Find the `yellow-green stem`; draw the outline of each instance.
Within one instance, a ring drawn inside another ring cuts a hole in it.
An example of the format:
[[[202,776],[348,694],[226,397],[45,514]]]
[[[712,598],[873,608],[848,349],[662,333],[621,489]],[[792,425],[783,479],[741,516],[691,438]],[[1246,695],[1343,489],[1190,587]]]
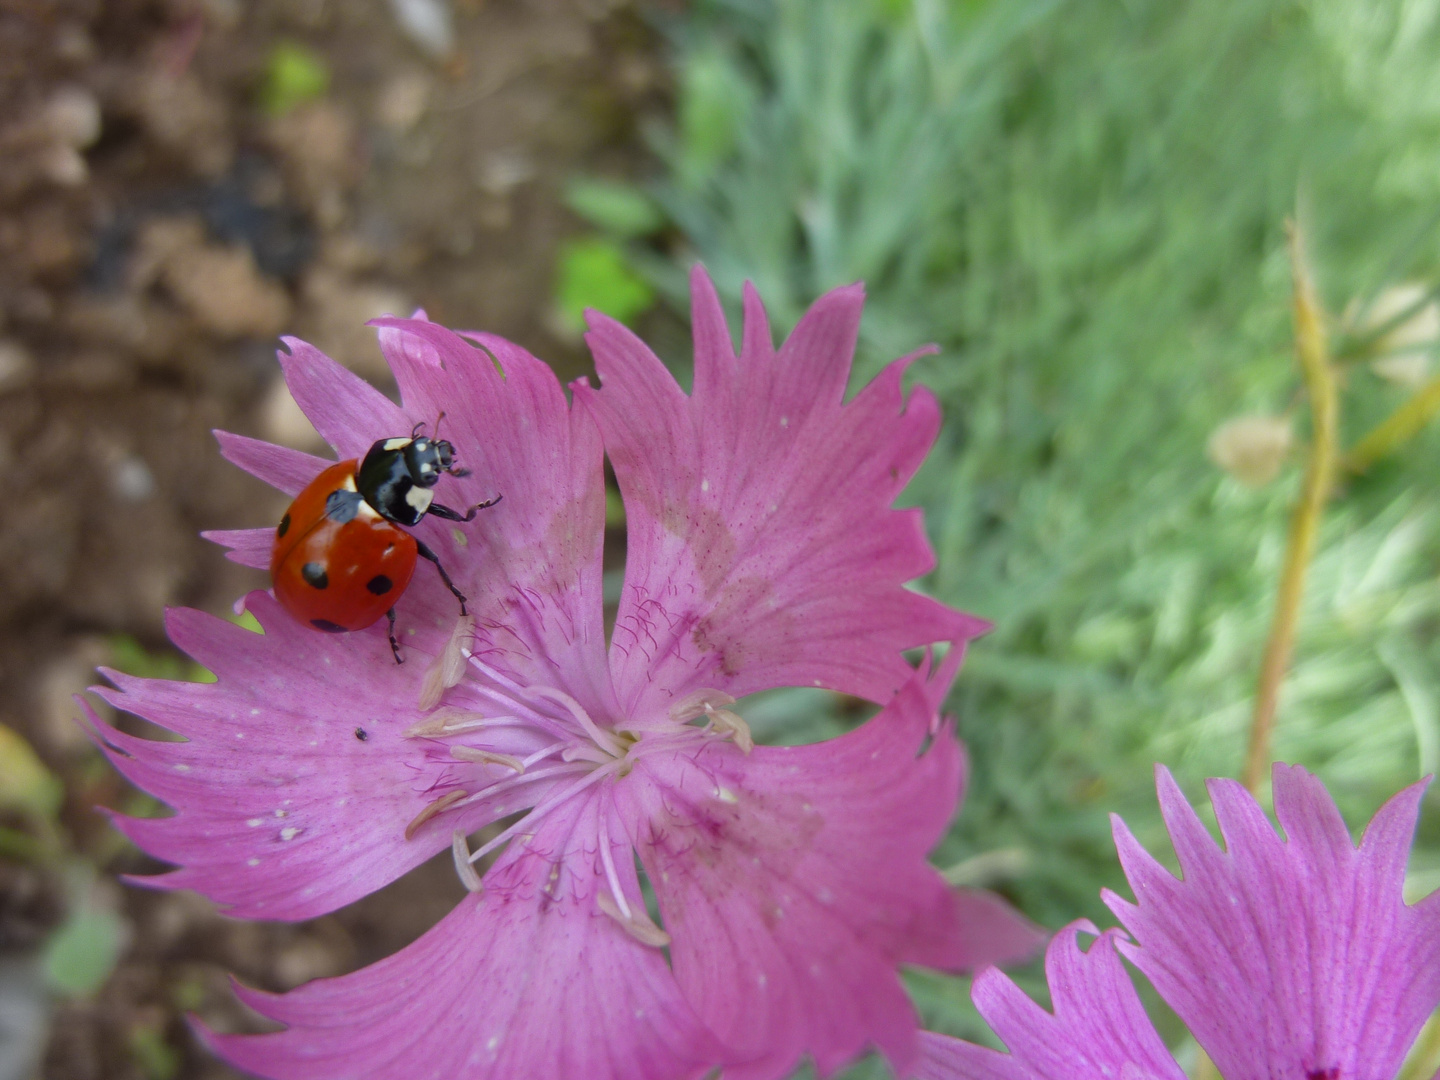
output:
[[[1369,432],[1354,446],[1346,458],[1345,465],[1351,471],[1358,473],[1364,472],[1377,461],[1391,453],[1423,429],[1440,411],[1440,377],[1435,377],[1422,386],[1388,417]]]
[[[1293,514],[1272,624],[1261,667],[1243,781],[1253,793],[1260,789],[1269,771],[1271,738],[1279,692],[1292,655],[1308,568],[1313,556],[1321,518],[1333,484],[1338,423],[1338,398],[1335,377],[1330,364],[1323,314],[1315,294],[1298,225],[1292,222],[1289,228],[1293,281],[1296,348],[1309,399],[1312,419],[1312,437],[1301,496]]]

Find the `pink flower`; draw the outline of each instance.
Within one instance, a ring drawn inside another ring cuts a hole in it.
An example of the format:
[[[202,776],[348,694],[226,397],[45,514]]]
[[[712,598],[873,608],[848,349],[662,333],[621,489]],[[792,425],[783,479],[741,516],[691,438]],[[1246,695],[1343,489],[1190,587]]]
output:
[[[1280,841],[1257,802],[1234,780],[1211,780],[1208,787],[1227,850],[1218,848],[1165,769],[1157,769],[1160,802],[1184,876],[1179,881],[1144,851],[1118,817],[1114,822],[1115,841],[1137,905],[1106,891],[1105,900],[1130,933],[1108,929],[1083,953],[1077,935],[1099,933],[1089,922],[1075,922],[1052,939],[1045,962],[1055,1010],[1048,1014],[993,968],[978,976],[972,993],[977,1007],[1011,1052],[1007,1054],[926,1033],[922,1080],[1115,1080],[1144,1077],[1177,1080],[1186,1078],[1151,1025],[1117,954],[1130,959],[1183,1020],[1225,1080],[1392,1080],[1421,1027],[1440,1002],[1440,892],[1411,907],[1403,899],[1405,867],[1425,781],[1398,793],[1374,816],[1357,850],[1326,788],[1304,769],[1277,764],[1273,772],[1274,809],[1288,840]]]
[[[197,889],[241,916],[290,920],[317,917],[371,892],[448,846],[472,895],[410,948],[367,969],[278,996],[240,989],[241,998],[288,1029],[259,1037],[206,1036],[230,1062],[266,1077],[435,1080],[699,1077],[720,1064],[730,1079],[781,1077],[808,1053],[826,1073],[873,1044],[904,1068],[919,1048],[915,1016],[895,971],[902,962],[953,969],[1028,953],[1037,934],[989,895],[951,892],[924,858],[946,828],[963,787],[964,753],[937,713],[968,640],[983,624],[902,587],[933,564],[918,512],[890,508],[938,433],[938,407],[926,391],[901,392],[907,357],[842,404],[863,302],[858,285],[823,296],[776,353],[759,299],[747,292],[743,351],[736,357],[711,282],[694,275],[695,391],[687,397],[652,353],[620,324],[594,315],[589,339],[604,387],[575,383],[573,408],[550,369],[513,344],[483,333],[460,336],[422,319],[376,322],[404,401],[398,406],[304,342],[280,357],[293,395],[342,458],[439,415],[471,477],[443,480],[438,495],[457,507],[502,493],[504,501],[464,527],[427,519],[416,530],[471,599],[472,623],[423,565],[398,608],[406,665],[393,663],[383,629],[330,637],[292,622],[265,592],[247,598],[263,636],[191,610],[170,613],[171,639],[219,676],[212,686],[149,681],[110,672],[103,698],[186,737],[186,743],[148,741],[96,726],[116,767],[177,810],[172,818],[114,820],[143,849],[180,867],[149,884]],[[777,685],[828,687],[885,705],[870,723],[825,745],[753,748],[734,699]],[[625,495],[629,548],[625,584],[608,654],[602,617],[603,450]],[[319,458],[223,434],[228,459],[291,494],[321,470]],[[269,528],[216,535],[242,563],[266,565]],[[951,641],[944,663],[909,667],[902,650]],[[664,926],[648,915],[637,854]],[[490,824],[490,838],[472,852],[465,837]],[[490,851],[501,852],[481,880],[473,866]]]

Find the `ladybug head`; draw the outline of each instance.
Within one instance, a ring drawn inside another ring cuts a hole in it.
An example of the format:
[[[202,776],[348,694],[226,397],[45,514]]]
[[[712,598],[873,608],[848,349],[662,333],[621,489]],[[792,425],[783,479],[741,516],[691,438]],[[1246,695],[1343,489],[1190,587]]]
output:
[[[428,488],[435,485],[443,473],[458,477],[469,475],[469,471],[454,466],[454,448],[448,441],[418,436],[411,439],[402,452],[402,456],[413,483],[418,486]]]

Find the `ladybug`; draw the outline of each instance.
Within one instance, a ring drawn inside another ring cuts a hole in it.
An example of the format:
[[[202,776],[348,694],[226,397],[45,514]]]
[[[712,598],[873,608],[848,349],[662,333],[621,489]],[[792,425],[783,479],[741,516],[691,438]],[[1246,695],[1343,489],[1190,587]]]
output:
[[[401,527],[415,525],[428,514],[456,522],[470,522],[479,511],[500,501],[500,496],[469,508],[464,514],[433,501],[433,488],[444,473],[461,478],[470,472],[456,467],[453,444],[421,435],[422,423],[408,436],[375,441],[363,459],[340,462],[324,470],[295,498],[277,527],[270,565],[275,595],[285,609],[299,621],[321,631],[339,633],[364,629],[386,615],[391,648],[397,663],[403,662],[395,634],[395,604],[410,582],[418,556],[432,561],[465,615],[467,598],[458,590],[432,550]]]

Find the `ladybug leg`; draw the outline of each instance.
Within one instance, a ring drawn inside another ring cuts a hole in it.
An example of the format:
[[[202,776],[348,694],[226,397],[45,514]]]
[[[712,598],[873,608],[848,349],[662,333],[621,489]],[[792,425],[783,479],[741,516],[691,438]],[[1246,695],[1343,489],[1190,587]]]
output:
[[[400,654],[398,641],[395,635],[396,615],[393,607],[386,612],[388,623],[388,636],[393,655],[397,664],[403,664],[404,661]]]
[[[447,587],[460,602],[460,612],[462,616],[468,614],[466,608],[467,598],[454,584],[440,562],[438,556],[424,543],[417,540],[417,553],[422,557],[430,561],[436,566],[440,576]],[[460,517],[455,520],[466,520]],[[432,512],[434,508],[432,504]]]
[[[504,495],[498,495],[494,498],[470,507],[464,514],[438,503],[432,503],[427,512],[445,520],[461,522],[468,522],[474,519],[479,510],[491,507],[499,503]]]

